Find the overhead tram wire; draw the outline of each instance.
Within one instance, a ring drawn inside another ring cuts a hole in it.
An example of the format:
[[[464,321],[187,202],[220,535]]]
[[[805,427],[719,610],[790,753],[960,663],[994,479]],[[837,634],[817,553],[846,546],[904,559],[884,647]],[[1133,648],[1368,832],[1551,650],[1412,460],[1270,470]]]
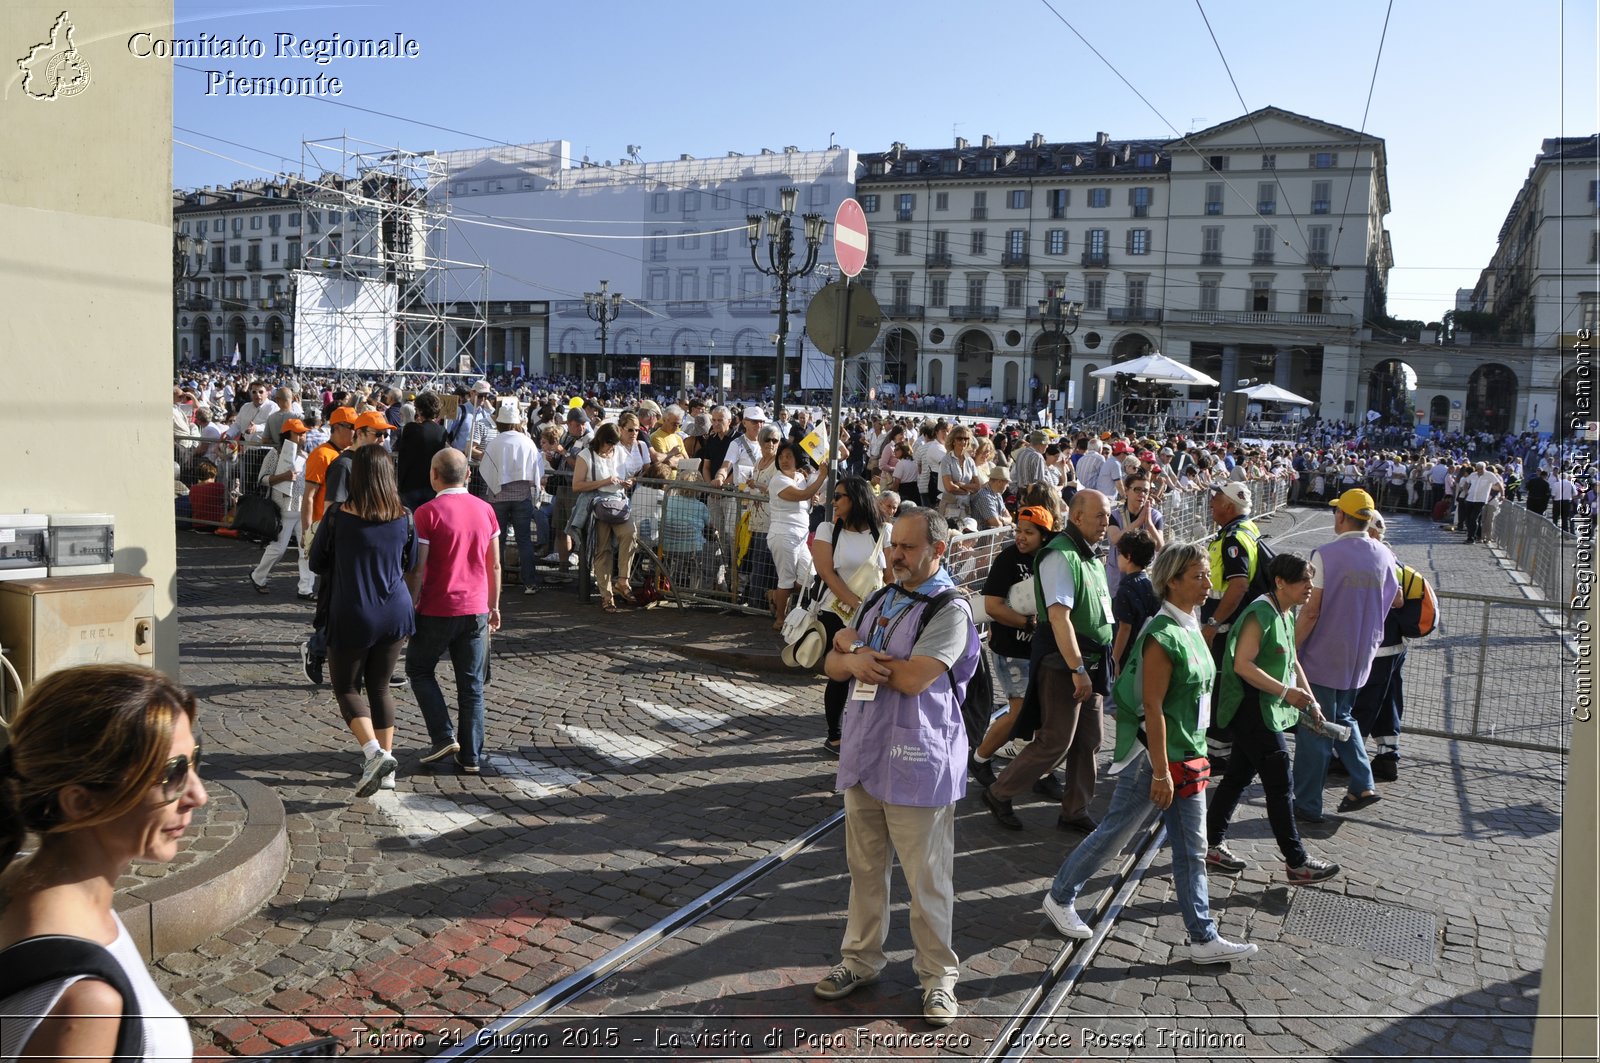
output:
[[[1389,0],[1372,69],[1361,125],[1358,131],[1358,143],[1352,159],[1345,200],[1341,210],[1341,219],[1346,215],[1352,194],[1357,165],[1374,94],[1376,78],[1380,65],[1393,6],[1393,0]],[[1330,262],[1335,260],[1334,256],[1342,239],[1344,227],[1342,220],[1335,234],[1334,246],[1330,254]]]
[[[1060,21],[1120,80],[1175,134],[1175,139],[1180,141],[1198,157],[1205,158],[1203,152],[1193,143],[1188,134],[1179,132],[1176,126],[1145,97],[1142,93],[1051,4],[1050,0],[1039,1]],[[1211,171],[1232,193],[1248,205],[1252,205],[1254,200],[1246,196],[1229,180],[1226,171]],[[1263,220],[1269,218],[1253,206],[1251,213]],[[1286,240],[1283,246],[1292,249]]]
[[[294,97],[298,99],[312,101],[463,137],[497,147],[512,148],[543,155],[556,161],[562,158],[558,153],[529,144],[512,142],[355,104],[324,96],[309,95]],[[587,168],[605,171],[640,182],[648,180],[654,185],[682,191],[705,191],[702,187],[689,183],[671,181],[647,175],[648,164],[627,167],[590,163]],[[173,68],[204,75],[207,70],[174,62]]]
[[[1265,143],[1251,116],[1251,109],[1247,105],[1203,6],[1202,0],[1194,0],[1198,9],[1249,125],[1265,156],[1267,152]],[[1290,198],[1283,186],[1275,165],[1272,172],[1273,182],[1280,195],[1280,202],[1287,206],[1290,218],[1294,223],[1308,257],[1310,253],[1309,239],[1301,225]],[[1330,266],[1312,267],[1326,272]],[[1294,250],[1286,241],[1284,246]],[[1333,262],[1330,255],[1329,266]]]

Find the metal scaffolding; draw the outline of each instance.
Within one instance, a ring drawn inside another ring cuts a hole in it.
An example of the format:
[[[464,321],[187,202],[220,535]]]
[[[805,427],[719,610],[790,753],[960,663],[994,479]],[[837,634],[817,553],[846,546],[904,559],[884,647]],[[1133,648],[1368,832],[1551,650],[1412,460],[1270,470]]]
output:
[[[307,175],[298,190],[306,216],[303,271],[393,285],[396,291],[392,364],[373,367],[419,373],[482,372],[487,334],[488,265],[450,259],[447,252],[447,165],[436,153],[411,151],[341,136],[302,142],[302,173]],[[389,360],[387,347],[369,352],[374,362]]]

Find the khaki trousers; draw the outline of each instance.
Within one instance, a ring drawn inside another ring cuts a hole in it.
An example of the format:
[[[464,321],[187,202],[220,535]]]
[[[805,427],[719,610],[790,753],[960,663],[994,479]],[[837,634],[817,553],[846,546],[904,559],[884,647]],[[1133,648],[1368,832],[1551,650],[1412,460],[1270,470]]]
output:
[[[959,960],[951,947],[953,903],[954,806],[922,807],[887,804],[876,800],[858,784],[845,791],[847,861],[851,878],[847,924],[841,952],[844,962],[858,975],[876,974],[888,963],[883,951],[890,913],[890,876],[894,855],[898,857],[910,890],[910,928],[915,950],[913,968],[924,991],[939,987],[953,992],[959,973]]]
[[[1058,653],[1051,653],[1041,662],[1032,680],[1039,684],[1041,723],[1033,739],[998,777],[989,790],[997,798],[1010,801],[1024,793],[1064,758],[1065,778],[1060,816],[1070,819],[1086,816],[1094,795],[1097,768],[1096,759],[1103,736],[1103,698],[1094,693],[1085,701],[1076,701],[1071,673]]]

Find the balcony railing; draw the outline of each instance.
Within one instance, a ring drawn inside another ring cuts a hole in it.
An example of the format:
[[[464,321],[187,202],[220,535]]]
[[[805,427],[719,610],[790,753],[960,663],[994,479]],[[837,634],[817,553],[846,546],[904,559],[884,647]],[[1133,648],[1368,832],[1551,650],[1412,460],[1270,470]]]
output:
[[[1109,254],[1105,251],[1091,251],[1082,252],[1081,265],[1087,267],[1106,267],[1109,262]]]
[[[974,206],[972,209],[971,220],[986,220],[988,216],[987,206]]]
[[[184,309],[191,311],[204,311],[212,309],[213,301],[211,298],[204,296],[189,296],[182,304]]]
[[[1025,251],[1020,252],[1014,251],[1007,251],[1002,253],[1002,266],[1010,268],[1014,267],[1025,268],[1029,265],[1029,253]]]
[[[952,255],[947,251],[942,252],[933,252],[926,255],[925,260],[925,264],[927,268],[950,268],[952,264]]]
[[[1201,265],[1208,265],[1217,266],[1222,264],[1222,255],[1220,251],[1203,251],[1201,254]]]
[[[247,270],[253,272],[260,272],[263,267],[263,262],[259,256],[248,258],[245,265]]]
[[[998,305],[984,305],[969,304],[949,306],[949,315],[952,321],[998,321],[1000,309]]]
[[[667,302],[667,311],[669,315],[675,317],[698,316],[709,316],[711,311],[708,302],[697,300],[678,300]]]
[[[1257,208],[1257,212],[1262,215],[1271,215],[1275,214],[1276,204],[1274,200],[1269,202],[1258,202]]]
[[[1320,327],[1351,327],[1354,323],[1354,315],[1339,313],[1318,313],[1246,311],[1175,310],[1170,323],[1181,324],[1226,325],[1256,325],[1271,326],[1292,325]]]
[[[1312,205],[1312,214],[1329,214],[1331,205],[1329,200],[1313,200]]]
[[[1132,217],[1148,217],[1150,208],[1148,204],[1136,204],[1132,206]]]
[[[1205,205],[1205,214],[1212,216],[1222,215],[1223,211],[1223,204],[1220,202],[1207,202]]]
[[[1109,307],[1106,312],[1109,324],[1156,324],[1162,322],[1163,312],[1160,308],[1138,307]]]
[[[900,222],[913,221],[914,211],[909,209],[897,209],[895,221]]]
[[[1259,266],[1273,265],[1275,262],[1275,253],[1270,251],[1264,252],[1258,251],[1253,254],[1252,261],[1252,265]]]
[[[1307,264],[1314,266],[1327,266],[1329,263],[1329,253],[1325,251],[1312,251],[1307,253]]]
[[[734,316],[763,316],[775,312],[774,308],[767,299],[750,299],[731,302],[729,306],[729,313]]]
[[[914,305],[906,303],[891,303],[886,313],[887,318],[894,320],[922,320],[925,316],[925,307],[921,305]]]

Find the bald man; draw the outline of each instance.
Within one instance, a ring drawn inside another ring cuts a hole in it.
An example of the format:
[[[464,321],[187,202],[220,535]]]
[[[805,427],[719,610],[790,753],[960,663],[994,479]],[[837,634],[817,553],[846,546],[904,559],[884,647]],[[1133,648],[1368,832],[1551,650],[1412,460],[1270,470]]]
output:
[[[1028,687],[1013,736],[1034,738],[980,796],[1002,827],[1019,831],[1024,826],[1012,808],[1012,800],[1031,787],[1036,793],[1061,800],[1057,828],[1088,834],[1096,828],[1087,811],[1094,794],[1097,752],[1101,743],[1103,696],[1109,692],[1108,659],[1113,627],[1104,566],[1094,551],[1110,524],[1110,504],[1105,494],[1086,488],[1072,498],[1064,531],[1035,553],[1036,599],[1039,628],[1032,639],[1032,667]],[[1065,753],[1066,786],[1056,782],[1051,770]]]
[[[460,451],[448,446],[435,454],[430,465],[430,483],[437,496],[415,512],[417,550],[407,582],[417,608],[416,631],[407,650],[406,669],[429,732],[431,746],[421,763],[432,765],[452,758],[458,774],[478,775],[482,758],[484,723],[483,685],[490,632],[500,629],[501,573],[498,522],[491,505],[467,493],[468,461]],[[457,720],[452,724],[435,672],[439,659],[448,652],[452,660],[457,692]]]

